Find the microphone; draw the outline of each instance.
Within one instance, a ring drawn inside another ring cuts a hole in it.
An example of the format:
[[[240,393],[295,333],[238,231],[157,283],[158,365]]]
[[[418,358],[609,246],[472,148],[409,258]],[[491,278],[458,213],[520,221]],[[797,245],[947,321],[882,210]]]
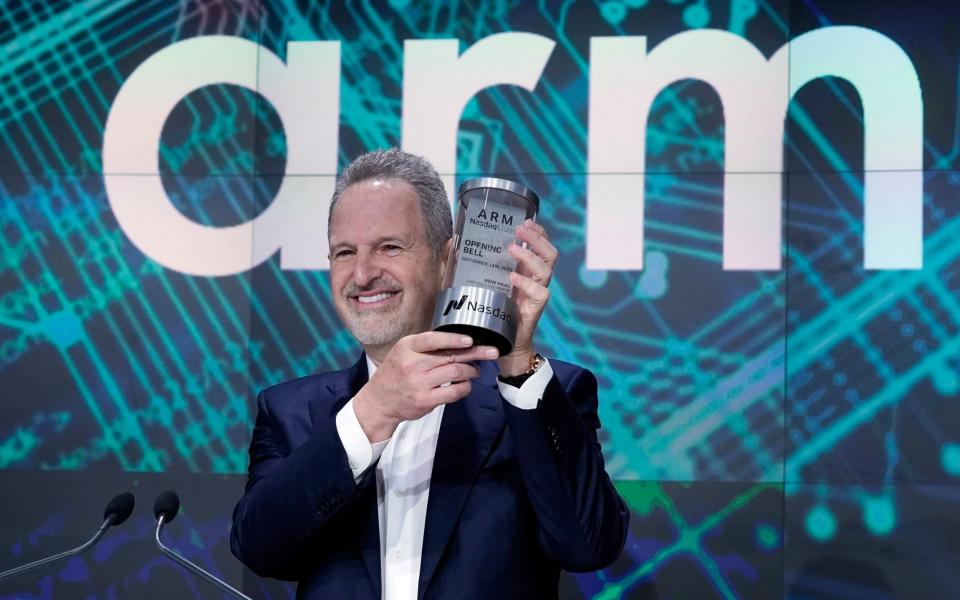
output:
[[[237,590],[222,580],[183,557],[164,545],[159,537],[164,524],[171,522],[177,516],[180,506],[180,500],[177,494],[171,489],[158,494],[154,504],[154,513],[157,523],[155,534],[155,543],[163,554],[225,592],[244,600],[252,600],[250,597]]]
[[[55,555],[26,564],[0,573],[0,581],[42,566],[60,561],[83,552],[96,544],[111,526],[119,525],[126,521],[132,512],[135,504],[134,494],[127,492],[115,496],[107,505],[103,514],[104,521],[91,539],[77,547]]]
[[[110,526],[120,525],[127,520],[132,513],[135,505],[135,499],[133,494],[129,492],[125,492],[114,497],[106,506],[103,515],[104,520],[111,519]]]

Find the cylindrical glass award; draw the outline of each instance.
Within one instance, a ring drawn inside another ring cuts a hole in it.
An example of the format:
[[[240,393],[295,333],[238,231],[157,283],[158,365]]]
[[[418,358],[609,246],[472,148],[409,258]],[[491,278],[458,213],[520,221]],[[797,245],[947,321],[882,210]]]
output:
[[[433,320],[433,330],[462,333],[473,337],[476,343],[498,347],[502,357],[514,346],[516,330],[516,306],[509,274],[516,269],[516,261],[508,252],[508,248],[515,240],[515,230],[528,218],[535,220],[539,205],[539,198],[533,191],[515,182],[494,178],[479,178],[463,182],[458,193],[458,206],[452,242],[443,283],[444,288],[438,298]]]

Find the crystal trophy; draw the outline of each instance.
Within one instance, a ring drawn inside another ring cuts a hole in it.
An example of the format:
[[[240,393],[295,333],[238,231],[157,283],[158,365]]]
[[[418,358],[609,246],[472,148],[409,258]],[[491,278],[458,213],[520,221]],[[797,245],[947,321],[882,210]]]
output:
[[[509,245],[515,242],[515,231],[527,218],[535,220],[539,207],[539,198],[532,190],[512,181],[495,178],[477,178],[465,182],[459,187],[456,221],[441,293],[438,297],[433,322],[433,330],[461,333],[471,336],[477,344],[496,346],[502,356],[509,353],[515,342],[517,316],[514,293],[509,274],[516,269],[517,262],[508,252]]]

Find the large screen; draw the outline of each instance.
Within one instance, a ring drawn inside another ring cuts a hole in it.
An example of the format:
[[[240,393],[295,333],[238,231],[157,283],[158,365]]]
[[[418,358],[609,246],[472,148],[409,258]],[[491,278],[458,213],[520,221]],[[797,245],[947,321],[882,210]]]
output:
[[[604,571],[562,576],[562,598],[750,599],[953,598],[960,587],[960,293],[960,5],[950,1],[911,3],[888,0],[607,0],[588,2],[390,2],[49,0],[0,6],[0,373],[0,570],[79,544],[98,526],[103,503],[127,489],[139,498],[131,523],[109,534],[91,554],[0,584],[4,598],[213,598],[219,594],[154,550],[151,502],[160,489],[176,489],[184,514],[167,528],[169,545],[256,597],[292,598],[291,585],[259,580],[229,554],[230,513],[243,488],[257,391],[283,380],[351,365],[361,351],[333,312],[328,276],[326,217],[336,173],[363,151],[395,145],[428,158],[443,176],[452,201],[458,183],[476,176],[504,177],[535,190],[560,259],[536,342],[543,354],[585,366],[600,379],[601,438],[608,472],[631,509],[630,535],[620,560]]]

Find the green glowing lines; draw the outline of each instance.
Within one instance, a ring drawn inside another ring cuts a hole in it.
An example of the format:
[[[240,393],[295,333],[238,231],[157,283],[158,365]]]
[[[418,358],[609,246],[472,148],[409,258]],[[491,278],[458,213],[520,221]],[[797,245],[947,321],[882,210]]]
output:
[[[956,396],[960,393],[960,375],[956,370],[952,369],[947,365],[943,365],[933,373],[933,382],[938,392],[947,397]]]
[[[44,332],[48,339],[60,349],[64,349],[68,348],[81,339],[84,335],[82,324],[77,316],[67,311],[60,311],[50,315],[38,325]]]
[[[876,536],[887,536],[892,532],[896,524],[896,513],[891,494],[886,494],[879,497],[867,497],[863,499],[864,522],[868,529]]]
[[[830,540],[835,536],[837,528],[837,521],[832,511],[825,504],[816,504],[808,513],[805,522],[807,531],[812,538],[821,542],[826,542]]]
[[[755,537],[758,545],[762,548],[768,551],[776,550],[779,546],[781,541],[781,536],[777,528],[769,524],[762,524],[757,526],[755,533]]]
[[[946,473],[954,477],[960,477],[960,444],[952,442],[943,444],[941,451],[941,465]]]
[[[634,514],[644,517],[650,514],[653,510],[670,502],[669,497],[663,490],[661,485],[656,482],[645,482],[640,481],[631,483],[621,482],[617,484],[617,489]]]
[[[678,505],[666,491],[666,485],[681,486],[685,484],[665,484],[658,482],[618,482],[617,488],[635,514],[641,518],[648,517],[655,511],[663,511],[676,532],[672,541],[664,545],[651,557],[636,557],[643,560],[637,569],[617,581],[606,581],[600,593],[594,598],[613,598],[625,592],[666,563],[682,555],[691,556],[706,571],[721,597],[732,600],[737,596],[715,559],[704,547],[704,539],[723,526],[731,516],[740,511],[748,510],[762,494],[782,494],[782,486],[772,484],[755,484],[736,495],[725,506],[693,523],[683,515]],[[758,532],[767,543],[776,545],[781,535],[772,525],[764,524]]]
[[[6,467],[18,464],[22,461],[26,461],[47,436],[54,436],[62,434],[69,425],[71,418],[69,412],[60,412],[56,413],[39,413],[34,415],[29,425],[18,427],[4,440],[0,440],[0,466]]]
[[[667,292],[669,284],[668,283],[667,273],[669,269],[669,260],[666,254],[658,251],[647,252],[645,268],[643,273],[640,278],[634,295],[638,298],[655,299],[663,297]]]

